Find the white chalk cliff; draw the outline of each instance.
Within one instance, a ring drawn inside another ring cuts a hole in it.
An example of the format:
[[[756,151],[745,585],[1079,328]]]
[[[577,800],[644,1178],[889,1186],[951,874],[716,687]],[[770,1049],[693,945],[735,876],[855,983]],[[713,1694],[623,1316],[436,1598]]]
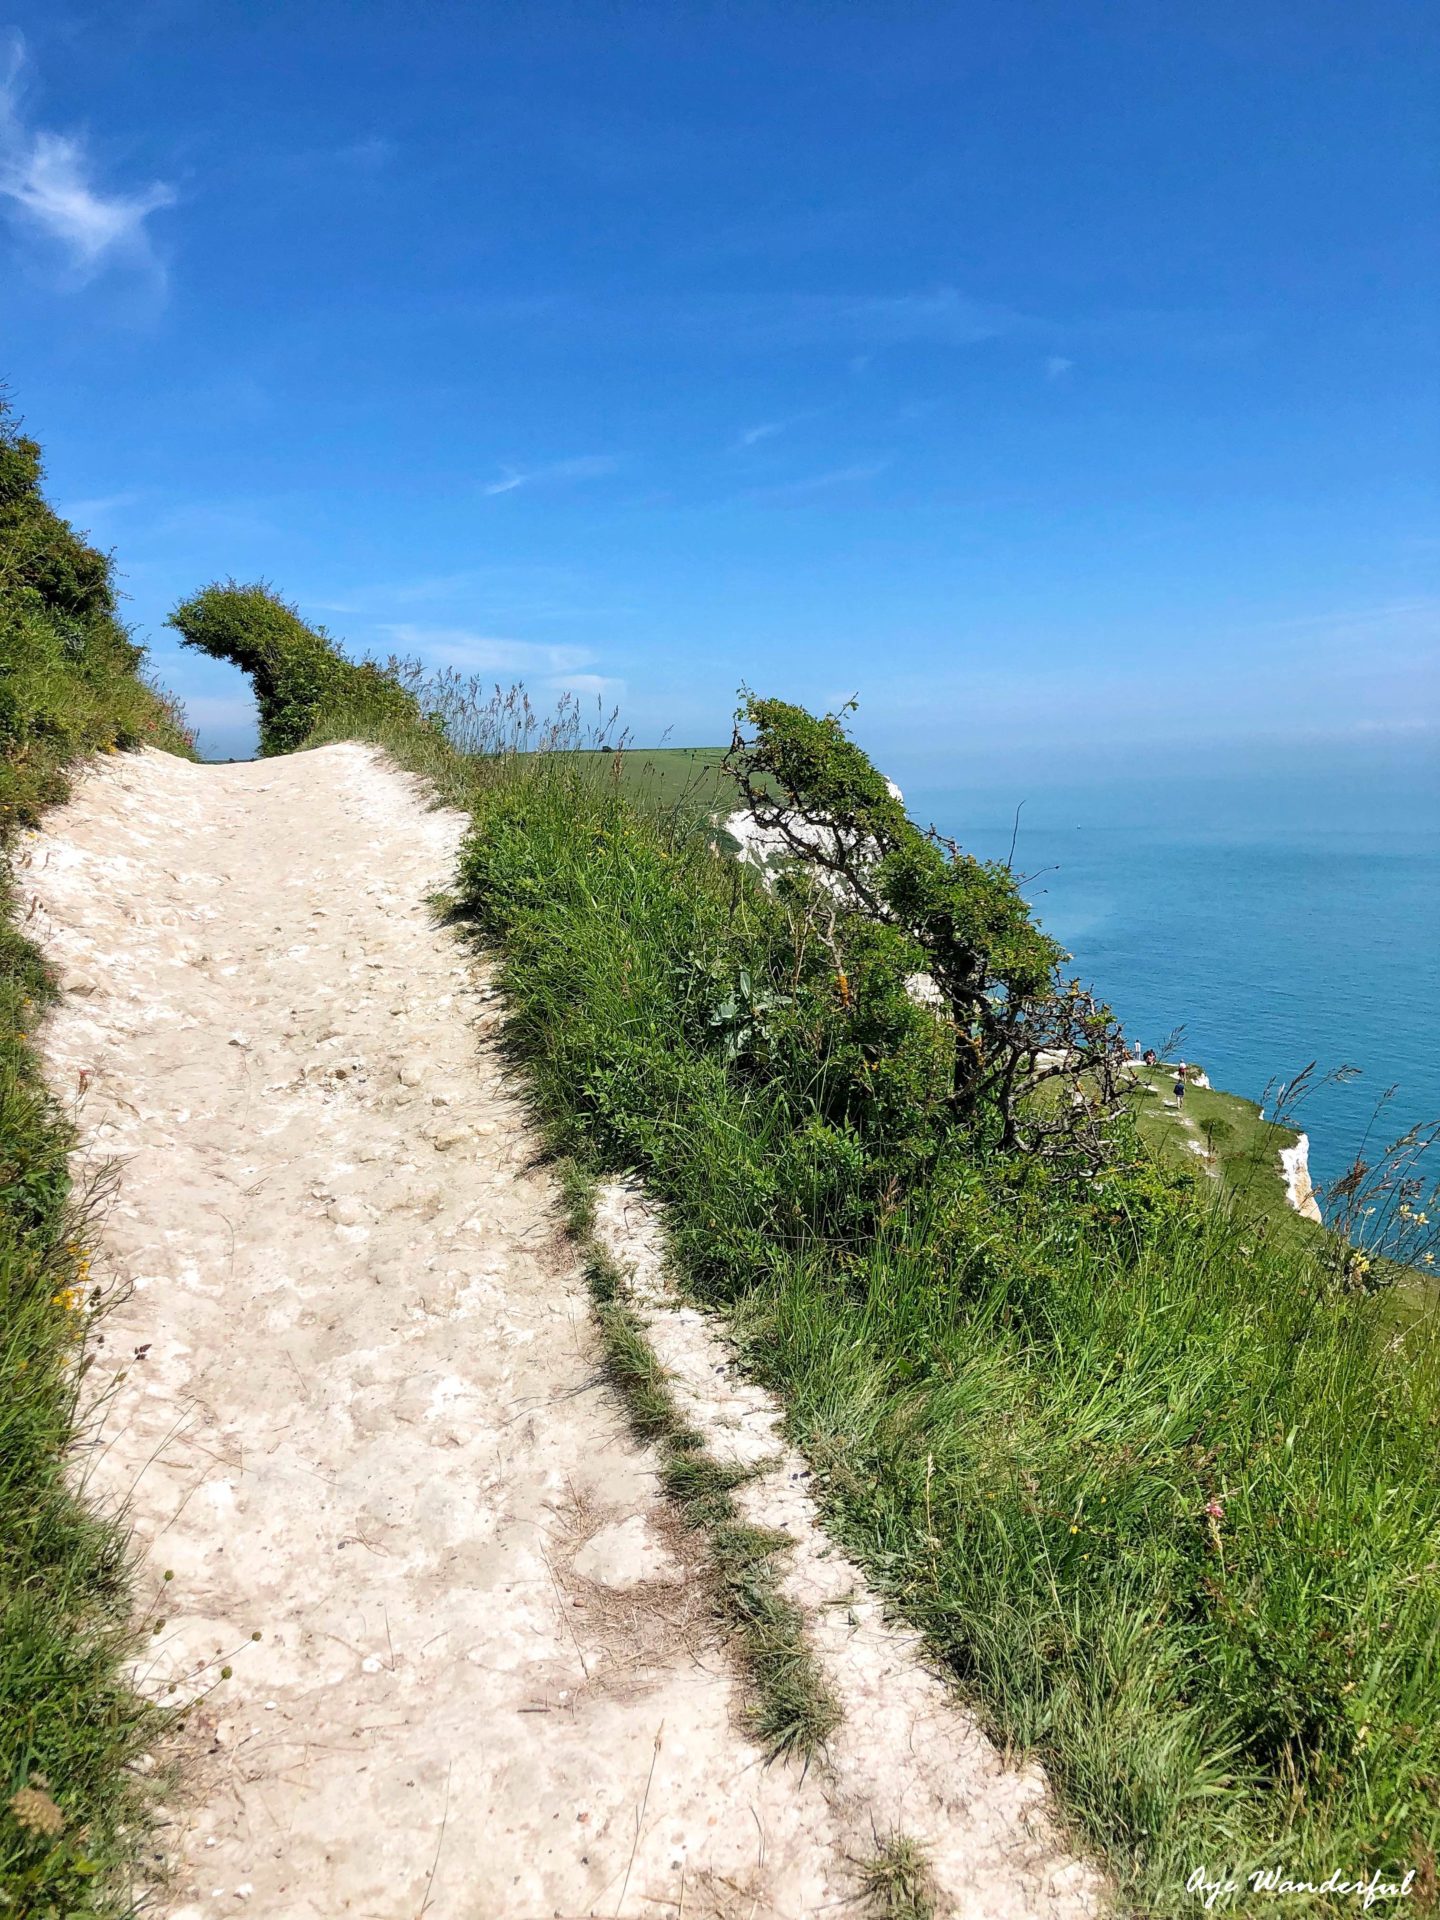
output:
[[[1302,1131],[1293,1146],[1281,1150],[1280,1158],[1286,1182],[1287,1198],[1291,1206],[1303,1217],[1320,1224],[1323,1220],[1308,1167],[1309,1136]]]

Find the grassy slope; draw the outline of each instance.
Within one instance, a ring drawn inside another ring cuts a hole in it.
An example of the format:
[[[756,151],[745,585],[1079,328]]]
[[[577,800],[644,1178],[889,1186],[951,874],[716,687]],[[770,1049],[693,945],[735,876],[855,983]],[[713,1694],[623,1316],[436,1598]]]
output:
[[[1147,1145],[1169,1166],[1193,1172],[1198,1158],[1190,1142],[1207,1147],[1206,1163],[1245,1206],[1284,1230],[1308,1231],[1289,1206],[1278,1153],[1299,1138],[1294,1129],[1261,1119],[1258,1104],[1219,1089],[1189,1088],[1185,1109],[1194,1129],[1186,1128],[1169,1103],[1174,1074],[1164,1067],[1136,1070],[1136,1078],[1146,1093],[1136,1101],[1137,1120]],[[659,817],[681,809],[692,810],[719,824],[734,806],[734,786],[721,768],[724,746],[706,747],[630,749],[618,754],[608,749],[586,749],[575,756],[599,782],[608,784],[638,808]],[[1211,1121],[1221,1122],[1212,1141],[1205,1130]]]
[[[71,1129],[44,1089],[32,1037],[53,991],[36,951],[23,937],[23,872],[13,879],[2,863],[0,930],[0,1904],[6,1913],[37,1916],[123,1913],[142,1805],[141,1784],[128,1767],[153,1733],[152,1718],[122,1681],[132,1622],[122,1534],[87,1513],[66,1484],[77,1378],[96,1294],[86,1250],[93,1197],[73,1192],[66,1167]],[[140,676],[141,658],[116,620],[108,564],[48,511],[39,492],[38,456],[0,414],[0,750],[0,851],[67,791],[66,769],[83,755],[149,743],[188,753],[189,742],[168,705]]]
[[[1188,1086],[1182,1113],[1173,1104],[1174,1071],[1161,1066],[1154,1069],[1136,1068],[1136,1111],[1141,1133],[1153,1152],[1167,1164],[1179,1167],[1200,1163],[1218,1175],[1246,1213],[1268,1220],[1277,1230],[1306,1235],[1314,1230],[1289,1207],[1279,1152],[1294,1145],[1299,1136],[1293,1128],[1262,1118],[1258,1103],[1218,1089]],[[1206,1150],[1203,1157],[1194,1151],[1197,1146]]]
[[[1190,1142],[1207,1147],[1205,1161],[1246,1209],[1270,1221],[1280,1231],[1310,1231],[1289,1206],[1278,1153],[1299,1138],[1293,1129],[1262,1119],[1257,1103],[1219,1089],[1189,1088],[1185,1110],[1194,1130],[1186,1128],[1169,1103],[1173,1074],[1162,1066],[1154,1070],[1136,1069],[1136,1078],[1147,1093],[1135,1103],[1141,1134],[1152,1151],[1168,1166],[1193,1172],[1198,1158]],[[679,808],[693,809],[718,824],[734,806],[734,787],[720,766],[725,747],[629,749],[622,754],[593,749],[575,756],[637,807],[660,817]],[[1207,1135],[1207,1124],[1218,1121],[1213,1138]]]
[[[997,1735],[1043,1758],[1082,1841],[1103,1856],[1128,1909],[1162,1916],[1192,1909],[1183,1881],[1197,1864],[1246,1872],[1272,1861],[1418,1867],[1418,1905],[1432,1899],[1440,1813],[1440,1491],[1435,1474],[1440,1358],[1431,1321],[1398,1327],[1382,1301],[1338,1288],[1320,1236],[1237,1226],[1224,1191],[1197,1175],[1178,1199],[1141,1177],[1104,1202],[962,1160],[837,1235],[832,1137],[816,1131],[814,1101],[834,1063],[768,1081],[729,1067],[712,1022],[715,1005],[785,937],[775,901],[713,852],[708,822],[689,809],[634,805],[635,788],[558,756],[477,764],[391,729],[388,744],[474,811],[465,900],[504,957],[514,1043],[555,1142],[596,1173],[637,1166],[668,1204],[679,1270],[697,1295],[724,1303],[759,1375],[783,1391],[793,1432],[816,1465],[832,1523],[963,1683]],[[1349,1911],[1344,1898],[1309,1902],[1309,1912]],[[348,714],[336,729],[366,732],[363,715]]]
[[[483,799],[469,873],[471,903],[506,949],[516,1034],[553,1127],[601,1166],[639,1163],[671,1204],[679,1248],[698,1287],[726,1291],[757,1368],[786,1391],[795,1432],[825,1476],[832,1513],[849,1541],[969,1682],[999,1733],[1042,1752],[1087,1837],[1147,1911],[1183,1911],[1182,1879],[1198,1858],[1257,1865],[1272,1857],[1385,1859],[1435,1844],[1434,1695],[1437,1367],[1430,1335],[1417,1331],[1407,1367],[1373,1301],[1329,1294],[1322,1271],[1286,1235],[1243,1248],[1230,1220],[1200,1200],[1137,1234],[1088,1220],[1062,1196],[972,1190],[939,1217],[932,1194],[913,1193],[883,1227],[844,1247],[814,1225],[813,1209],[764,1192],[799,1114],[728,1077],[697,1035],[695,973],[736,947],[732,880],[695,841],[645,826],[617,800],[545,783]]]

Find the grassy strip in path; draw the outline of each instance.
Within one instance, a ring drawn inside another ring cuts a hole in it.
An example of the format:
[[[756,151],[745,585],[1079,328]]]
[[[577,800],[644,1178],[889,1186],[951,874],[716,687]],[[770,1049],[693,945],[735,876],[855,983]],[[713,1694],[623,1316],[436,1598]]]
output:
[[[717,1607],[747,1687],[746,1731],[772,1755],[793,1755],[808,1763],[821,1758],[839,1711],[805,1637],[803,1617],[779,1590],[774,1560],[791,1545],[785,1536],[747,1524],[738,1513],[731,1495],[749,1476],[748,1470],[723,1467],[706,1452],[702,1437],[683,1420],[641,1319],[627,1300],[624,1278],[592,1233],[593,1185],[571,1164],[566,1182],[571,1228],[583,1246],[594,1311],[610,1379],[620,1393],[636,1435],[661,1453],[663,1482],[687,1526],[702,1536],[714,1583]]]
[[[884,1840],[870,1859],[861,1863],[861,1886],[877,1920],[935,1920],[936,1906],[932,1877],[922,1851],[907,1837],[896,1834]]]
[[[562,1169],[571,1229],[584,1249],[593,1305],[609,1376],[623,1400],[636,1436],[661,1452],[663,1485],[688,1527],[703,1537],[719,1614],[746,1688],[745,1730],[773,1757],[781,1755],[824,1766],[827,1743],[841,1712],[806,1636],[803,1614],[780,1591],[774,1562],[792,1546],[787,1536],[744,1522],[731,1496],[755,1470],[723,1466],[706,1452],[702,1436],[684,1422],[641,1318],[627,1300],[625,1277],[593,1235],[594,1184],[572,1160]],[[872,1857],[856,1862],[863,1909],[877,1920],[935,1920],[933,1882],[922,1850],[907,1836],[895,1832],[879,1842]]]

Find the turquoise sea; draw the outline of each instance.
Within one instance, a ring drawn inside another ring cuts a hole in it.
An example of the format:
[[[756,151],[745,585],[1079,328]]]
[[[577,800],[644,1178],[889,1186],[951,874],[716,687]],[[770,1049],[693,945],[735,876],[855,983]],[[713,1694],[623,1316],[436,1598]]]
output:
[[[1175,1028],[1185,1029],[1181,1055],[1202,1065],[1216,1086],[1263,1102],[1313,1060],[1320,1074],[1345,1065],[1360,1069],[1355,1079],[1318,1086],[1296,1118],[1310,1135],[1312,1176],[1322,1188],[1345,1172],[1356,1155],[1440,1115],[1440,832],[1403,824],[1368,831],[1208,827],[1193,820],[1101,825],[1105,808],[1079,802],[1064,820],[1054,805],[1022,811],[1013,864],[1042,923],[1074,956],[1074,971],[1095,984],[1138,1046],[1159,1046]],[[1007,858],[1014,824],[997,825],[997,808],[966,795],[906,793],[912,812],[983,858]]]

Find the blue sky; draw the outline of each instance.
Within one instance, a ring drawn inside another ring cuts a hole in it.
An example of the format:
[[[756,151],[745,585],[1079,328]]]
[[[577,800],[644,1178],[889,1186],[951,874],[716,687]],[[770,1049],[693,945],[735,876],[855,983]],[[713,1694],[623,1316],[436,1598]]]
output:
[[[620,706],[641,741],[721,739],[739,682],[821,705],[858,693],[860,734],[901,780],[926,788],[1074,784],[1200,762],[1275,782],[1342,756],[1351,781],[1415,778],[1434,760],[1440,556],[1440,275],[1436,247],[1440,16],[1420,0],[981,4],[641,4],[203,6],[182,0],[76,7],[52,2],[15,11],[0,57],[0,370],[47,455],[55,501],[117,555],[133,616],[215,752],[244,751],[246,700],[232,675],[178,653],[161,623],[174,599],[214,576],[265,577],[359,651],[399,651]]]

